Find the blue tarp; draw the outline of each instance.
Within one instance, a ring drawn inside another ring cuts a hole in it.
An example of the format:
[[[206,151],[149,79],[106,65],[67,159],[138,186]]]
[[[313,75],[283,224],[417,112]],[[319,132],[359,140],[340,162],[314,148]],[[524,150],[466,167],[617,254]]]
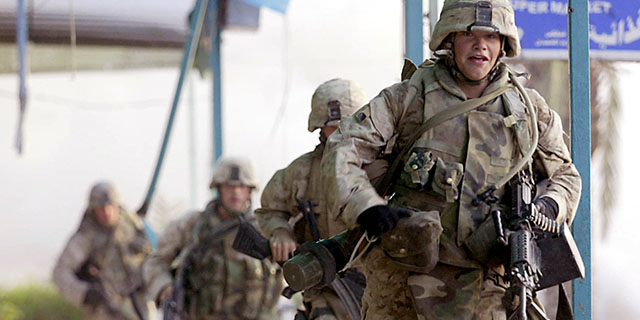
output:
[[[591,55],[597,58],[612,60],[640,60],[640,0],[621,0],[599,1],[590,0],[589,5],[589,31]],[[512,0],[523,49],[523,56],[529,58],[566,58],[568,43],[568,5],[566,0]]]
[[[266,7],[279,12],[285,15],[289,0],[241,0],[244,2],[248,4],[260,7]]]

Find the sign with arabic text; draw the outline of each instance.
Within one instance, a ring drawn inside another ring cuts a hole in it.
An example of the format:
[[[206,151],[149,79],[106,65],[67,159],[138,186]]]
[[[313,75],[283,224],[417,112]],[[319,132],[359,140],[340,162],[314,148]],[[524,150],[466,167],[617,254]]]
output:
[[[591,57],[609,60],[617,60],[640,61],[640,1],[634,0],[611,0],[607,1],[589,0],[589,30]],[[522,57],[537,59],[566,59],[568,43],[568,0],[511,0],[515,14],[521,43],[523,50]]]

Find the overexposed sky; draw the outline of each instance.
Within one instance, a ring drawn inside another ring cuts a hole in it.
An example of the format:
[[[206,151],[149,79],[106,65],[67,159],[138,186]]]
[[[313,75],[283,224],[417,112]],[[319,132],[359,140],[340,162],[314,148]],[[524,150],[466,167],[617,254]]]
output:
[[[125,207],[136,210],[146,193],[157,156],[178,77],[178,67],[172,69],[41,73],[30,75],[28,81],[29,102],[25,126],[24,155],[18,156],[13,148],[17,118],[17,77],[11,73],[0,76],[0,215],[0,287],[10,286],[30,279],[47,280],[56,257],[79,222],[91,184],[100,179],[110,179],[120,187]],[[261,11],[261,27],[257,32],[227,31],[223,34],[223,89],[225,154],[251,156],[263,187],[275,171],[315,146],[318,134],[306,130],[312,92],[321,83],[335,77],[349,78],[360,83],[369,99],[383,88],[399,80],[402,63],[402,2],[385,0],[292,0],[286,17],[266,9]],[[639,153],[636,147],[640,129],[633,120],[640,119],[640,109],[636,107],[640,94],[636,87],[640,79],[640,64],[622,63],[620,67],[622,116],[619,120],[620,147],[618,204],[610,238],[603,244],[594,232],[594,295],[595,315],[607,313],[607,306],[633,306],[633,295],[615,294],[614,289],[629,290],[640,285],[640,278],[629,272],[639,264],[636,213],[640,176],[636,167]],[[191,208],[201,208],[211,196],[207,188],[210,175],[211,150],[211,79],[201,79],[194,72],[192,86],[185,89],[155,197],[176,210],[176,216]],[[189,97],[193,97],[196,167],[189,167]],[[196,205],[191,205],[191,169],[197,173]],[[594,171],[592,192],[598,192],[597,175]],[[598,220],[594,211],[594,231],[598,231]]]

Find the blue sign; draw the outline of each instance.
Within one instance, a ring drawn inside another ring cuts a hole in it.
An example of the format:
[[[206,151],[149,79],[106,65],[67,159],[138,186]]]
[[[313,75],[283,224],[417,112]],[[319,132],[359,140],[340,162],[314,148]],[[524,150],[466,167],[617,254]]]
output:
[[[589,0],[589,31],[591,56],[596,58],[612,60],[627,60],[640,61],[640,1],[626,0],[613,0],[605,1]],[[515,14],[523,52],[522,56],[526,58],[555,59],[567,57],[568,39],[568,0],[511,0]]]

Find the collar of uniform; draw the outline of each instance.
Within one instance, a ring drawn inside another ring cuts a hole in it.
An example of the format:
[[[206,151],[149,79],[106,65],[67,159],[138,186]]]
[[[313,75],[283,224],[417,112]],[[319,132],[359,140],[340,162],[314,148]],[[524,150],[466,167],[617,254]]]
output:
[[[326,143],[319,143],[315,148],[313,152],[314,156],[317,155],[321,157],[322,157]]]
[[[462,100],[467,100],[466,95],[458,85],[448,69],[449,68],[444,61],[444,59],[438,59],[434,67],[435,77],[438,82],[443,89],[452,95],[456,96]]]
[[[498,62],[496,73],[491,81],[485,89],[483,95],[486,93],[491,92],[506,85],[509,80],[508,73],[508,69],[507,65],[502,62]]]

